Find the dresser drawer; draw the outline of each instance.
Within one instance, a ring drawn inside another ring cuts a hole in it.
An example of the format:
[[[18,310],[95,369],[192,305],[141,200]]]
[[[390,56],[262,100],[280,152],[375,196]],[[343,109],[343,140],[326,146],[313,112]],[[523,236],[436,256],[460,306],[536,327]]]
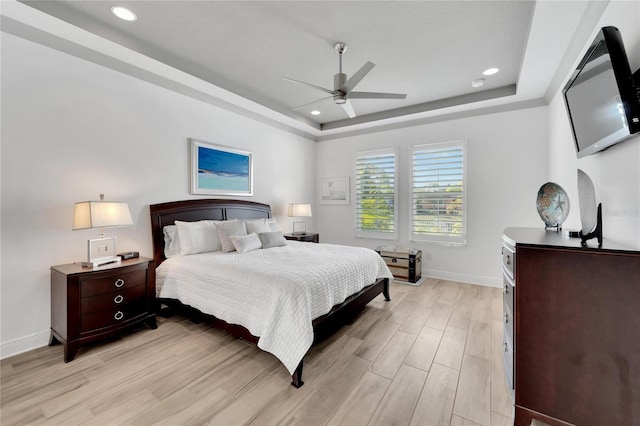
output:
[[[509,309],[512,314],[514,311],[514,297],[515,287],[507,277],[503,275],[503,299],[504,303]]]
[[[510,247],[505,244],[502,249],[502,264],[504,269],[507,273],[512,280],[514,276],[515,266],[515,254],[514,250]]]
[[[508,340],[506,336],[503,336],[503,351],[504,363],[507,381],[510,389],[514,389],[514,353],[513,348]]]
[[[511,345],[513,348],[514,322],[514,318],[512,312],[505,303],[503,306],[503,317],[504,335],[508,338]]]
[[[91,278],[83,279],[80,284],[80,297],[84,298],[106,293],[111,293],[116,291],[120,291],[137,286],[146,284],[147,270],[133,270],[135,271],[125,272],[118,274],[110,274],[109,276],[98,278]]]
[[[125,306],[135,302],[144,301],[147,294],[146,284],[142,284],[134,287],[125,288],[124,290],[119,290],[109,293],[105,293],[95,296],[83,298],[81,305],[81,314],[83,315],[111,309],[116,309],[121,306]]]
[[[143,314],[147,312],[146,304],[144,298],[119,307],[80,316],[80,332],[94,331],[94,330],[122,323]]]

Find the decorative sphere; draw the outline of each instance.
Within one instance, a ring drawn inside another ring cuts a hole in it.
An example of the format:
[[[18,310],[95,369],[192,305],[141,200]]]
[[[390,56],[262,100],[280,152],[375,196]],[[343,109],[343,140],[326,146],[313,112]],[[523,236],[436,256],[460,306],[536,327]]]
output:
[[[570,211],[570,202],[566,193],[562,187],[552,182],[548,182],[541,186],[538,192],[536,202],[537,210],[546,227],[560,227],[567,217]]]

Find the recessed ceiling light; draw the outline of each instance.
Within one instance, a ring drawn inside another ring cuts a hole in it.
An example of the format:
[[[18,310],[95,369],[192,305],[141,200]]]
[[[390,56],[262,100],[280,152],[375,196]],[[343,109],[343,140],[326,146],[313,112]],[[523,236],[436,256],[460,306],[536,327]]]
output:
[[[497,68],[493,67],[495,68],[489,68],[484,71],[483,72],[482,74],[486,76],[494,75],[495,74],[499,72],[500,70],[501,69]]]
[[[485,81],[486,80],[481,78],[475,80],[471,82],[472,87],[477,88],[481,87],[484,85]]]
[[[320,115],[321,113],[321,112],[317,110],[315,110],[311,111],[311,114],[314,115]]]
[[[126,21],[133,21],[137,20],[137,16],[133,12],[126,8],[119,6],[113,6],[112,8],[111,6],[111,11],[115,16]]]

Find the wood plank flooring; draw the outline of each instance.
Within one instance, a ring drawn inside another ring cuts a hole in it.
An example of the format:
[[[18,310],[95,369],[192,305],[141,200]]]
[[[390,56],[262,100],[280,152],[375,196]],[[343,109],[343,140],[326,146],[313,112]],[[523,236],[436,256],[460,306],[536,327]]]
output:
[[[118,338],[82,347],[73,363],[63,363],[63,346],[46,347],[0,361],[0,422],[3,426],[32,424],[97,425],[241,425],[486,425],[497,426],[513,424],[513,405],[506,386],[502,361],[502,290],[429,278],[419,288],[394,282],[391,286],[391,303],[377,297],[352,324],[342,327],[335,335],[313,347],[305,359],[304,386],[298,390],[290,386],[290,375],[275,357],[246,342],[197,320],[177,315],[167,319],[158,317],[158,330],[144,328]]]

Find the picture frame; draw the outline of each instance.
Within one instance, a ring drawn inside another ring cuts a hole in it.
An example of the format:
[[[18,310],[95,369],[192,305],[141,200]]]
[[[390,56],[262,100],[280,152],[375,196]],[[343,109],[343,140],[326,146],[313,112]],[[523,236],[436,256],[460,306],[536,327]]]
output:
[[[110,261],[116,257],[116,237],[105,237],[101,238],[88,240],[88,262],[99,264],[105,261]]]
[[[198,195],[218,195],[253,196],[253,161],[251,152],[214,144],[194,139],[190,139],[191,158],[190,163],[190,193]]]
[[[326,205],[350,205],[350,180],[349,176],[344,176],[340,177],[321,178],[319,181],[319,188],[318,192],[319,196],[319,203]]]

